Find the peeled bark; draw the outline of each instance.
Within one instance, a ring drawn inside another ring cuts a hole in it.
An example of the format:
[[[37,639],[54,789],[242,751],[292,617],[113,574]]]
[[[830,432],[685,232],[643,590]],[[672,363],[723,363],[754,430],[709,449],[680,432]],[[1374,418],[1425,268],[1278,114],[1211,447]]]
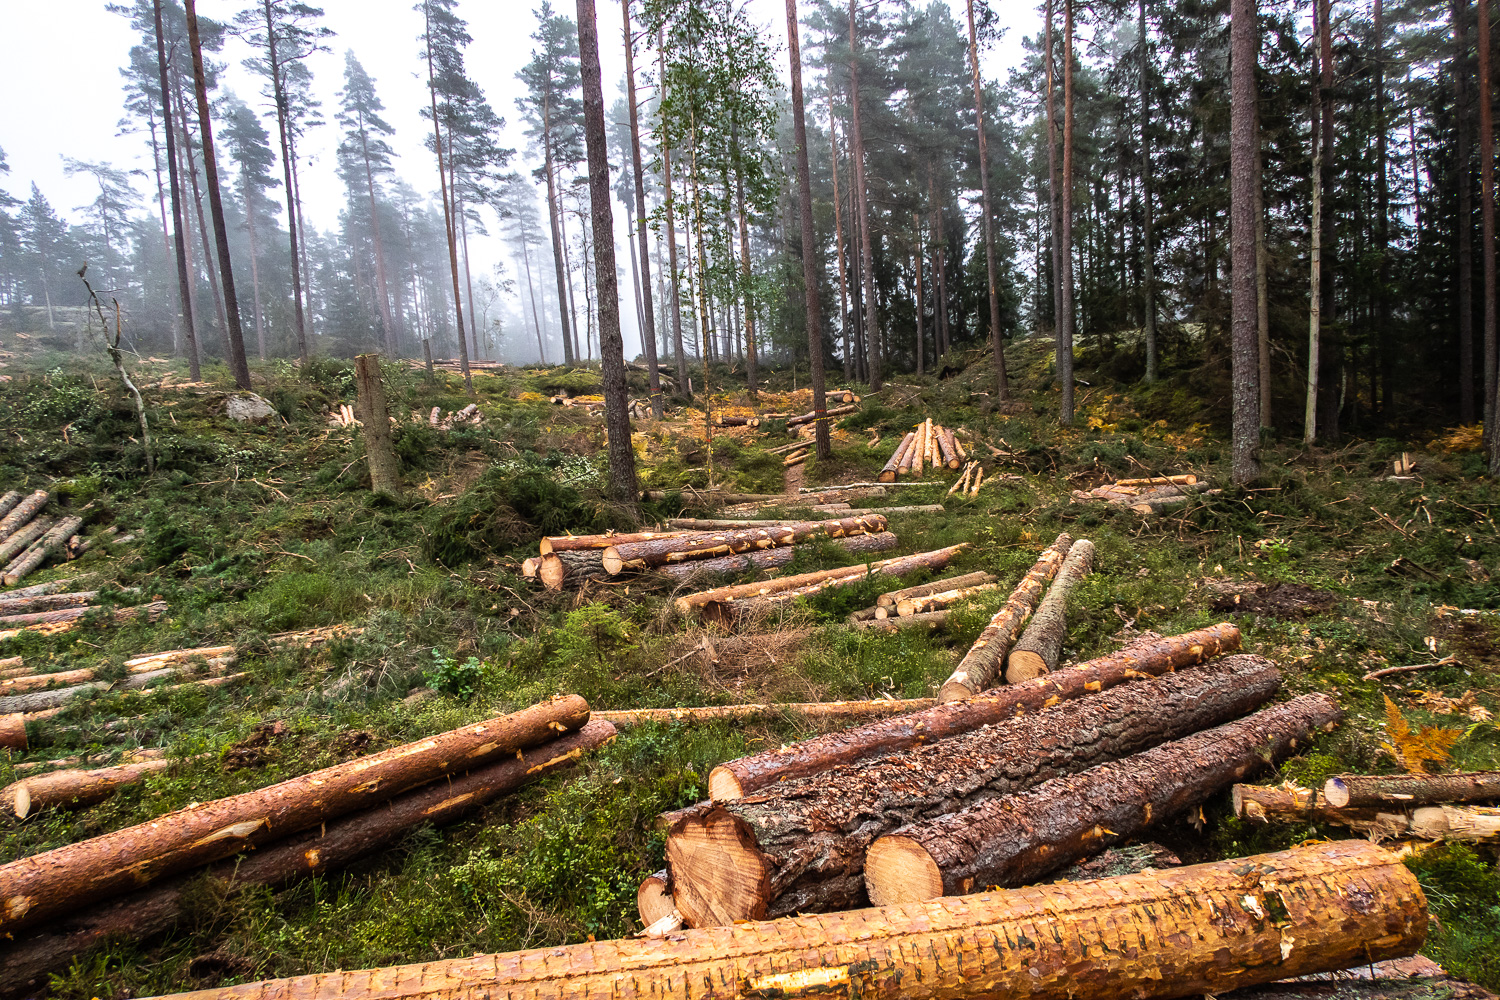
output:
[[[117,895],[155,879],[230,856],[242,850],[290,835],[467,767],[483,764],[584,726],[589,717],[587,704],[578,696],[567,696],[518,712],[291,779],[266,788],[184,808],[151,821],[1,865],[0,882],[7,888],[0,904],[0,932],[12,932]]]
[[[78,696],[101,690],[108,690],[111,686],[110,682],[100,681],[91,682],[53,690],[6,696],[0,697],[0,714],[31,713],[61,706]]]
[[[1418,807],[1409,811],[1371,807],[1338,808],[1318,800],[1318,792],[1288,784],[1278,788],[1236,785],[1233,792],[1236,815],[1258,823],[1272,822],[1324,823],[1346,827],[1372,839],[1418,839],[1432,841],[1492,842],[1500,839],[1500,807],[1445,804]]]
[[[0,520],[0,539],[4,539],[25,525],[43,508],[50,498],[50,492],[38,490],[13,505],[11,510]]]
[[[988,688],[1000,679],[1000,668],[1011,645],[1019,634],[1022,625],[1036,607],[1045,586],[1058,572],[1072,544],[1072,537],[1065,533],[1059,535],[1023,578],[1009,599],[978,637],[954,672],[944,683],[939,694],[940,702],[966,699]]]
[[[75,516],[62,519],[55,524],[23,555],[7,566],[0,582],[11,587],[63,550],[69,537],[76,533],[83,523],[83,519]]]
[[[1007,683],[1017,683],[1055,670],[1060,660],[1062,648],[1067,632],[1067,601],[1072,590],[1091,570],[1094,552],[1093,542],[1080,538],[1072,545],[1056,579],[1041,602],[1026,629],[1007,657],[1005,675]]]
[[[899,617],[908,617],[936,610],[940,610],[969,599],[977,594],[997,589],[998,584],[983,584],[975,586],[954,589],[919,597],[906,598],[897,603],[896,612]]]
[[[937,444],[944,463],[949,470],[956,470],[960,468],[961,464],[953,443],[952,431],[947,428],[941,428],[937,438]]]
[[[791,564],[796,554],[796,546],[783,546],[777,548],[701,560],[671,564],[655,568],[657,572],[684,582],[700,576],[742,572],[754,569],[771,569]],[[849,552],[859,554],[888,551],[898,546],[899,540],[895,534],[888,531],[831,540],[833,544]]]
[[[593,720],[576,732],[463,774],[435,782],[381,804],[210,868],[207,876],[231,890],[259,886],[277,887],[307,876],[337,870],[358,859],[386,848],[422,824],[442,825],[453,822],[506,793],[547,776],[615,738],[615,728],[607,723]],[[61,968],[83,951],[114,939],[141,940],[169,929],[188,912],[200,874],[191,872],[107,904],[77,913],[4,947],[0,971],[0,997],[11,998],[35,989],[47,972]]]
[[[29,522],[0,542],[0,564],[7,564],[13,559],[20,555],[30,546],[44,535],[54,524],[53,518],[41,517]]]
[[[875,842],[865,858],[865,882],[874,906],[965,894],[989,886],[1018,886],[1038,881],[1048,873],[1113,844],[1137,836],[1153,824],[1202,803],[1240,779],[1288,756],[1321,730],[1336,725],[1344,715],[1334,700],[1325,694],[1310,694],[1252,715],[1077,774],[1054,778],[1018,795],[985,801],[974,807],[903,828]]]
[[[891,631],[908,628],[930,628],[945,624],[951,614],[948,610],[944,610],[921,613],[903,617],[890,617],[882,618],[874,617],[877,609],[869,609],[871,617],[850,621],[853,626],[860,629],[880,631]]]
[[[913,445],[915,438],[915,432],[907,432],[899,444],[892,456],[884,466],[878,477],[880,482],[894,482],[897,477],[908,452]]]
[[[886,519],[878,514],[821,521],[802,521],[775,528],[738,529],[725,532],[691,533],[674,537],[613,545],[603,550],[603,566],[612,576],[628,568],[647,568],[670,563],[788,545],[823,535],[832,538],[885,531]]]
[[[672,900],[670,876],[667,870],[663,869],[647,877],[639,886],[637,895],[638,913],[643,927],[650,927],[663,918],[675,913],[675,907]]]
[[[772,704],[743,704],[678,708],[594,711],[593,717],[623,726],[650,724],[692,723],[725,720],[740,721],[777,718],[789,716],[809,720],[818,720],[880,717],[914,711],[931,706],[933,699],[876,700]]]
[[[877,761],[844,765],[737,800],[703,803],[675,820],[667,836],[667,856],[678,910],[692,927],[859,906],[866,900],[862,862],[873,841],[900,827],[1026,790],[1056,776],[1070,774],[1218,725],[1257,709],[1275,695],[1281,675],[1265,658],[1241,655],[1203,668],[1123,686],[1106,697],[1070,702],[1038,715],[1024,715],[924,747],[897,752]]]
[[[1131,680],[1159,675],[1239,649],[1242,636],[1235,625],[1224,623],[1169,638],[1147,637],[1106,656],[1016,686],[995,689],[967,701],[940,704],[924,711],[851,730],[824,735],[777,749],[727,762],[710,771],[708,789],[712,799],[736,799],[772,785],[960,735],[1117,686]],[[877,624],[899,626],[925,615]]]
[[[399,496],[402,487],[398,461],[394,449],[390,428],[390,422],[378,355],[362,354],[355,358],[358,418],[362,421],[365,447],[373,492]],[[459,341],[463,342],[462,323],[459,327]]]
[[[894,608],[904,599],[922,597],[950,590],[990,583],[996,578],[990,573],[981,571],[933,581],[928,583],[880,594],[876,603],[876,607]]]
[[[49,635],[70,631],[84,620],[84,614],[95,609],[88,608],[54,613],[61,615],[75,615],[70,618],[40,622],[0,631],[0,638],[9,638],[23,631],[38,631]],[[116,609],[110,617],[104,619],[101,623],[124,624],[144,617],[148,622],[157,620],[167,611],[167,604],[163,600],[142,605]]]
[[[92,668],[81,668],[73,670],[50,673],[32,674],[6,678],[0,681],[0,695],[16,694],[50,686],[54,684],[69,684],[93,680],[96,676],[96,671]]]
[[[1500,771],[1415,775],[1406,774],[1381,776],[1345,774],[1326,779],[1322,795],[1331,807],[1341,808],[1377,807],[1400,808],[1447,803],[1487,802],[1500,800]]]
[[[18,750],[24,750],[28,748],[28,743],[25,726],[26,720],[24,715],[19,713],[0,714],[0,748]]]

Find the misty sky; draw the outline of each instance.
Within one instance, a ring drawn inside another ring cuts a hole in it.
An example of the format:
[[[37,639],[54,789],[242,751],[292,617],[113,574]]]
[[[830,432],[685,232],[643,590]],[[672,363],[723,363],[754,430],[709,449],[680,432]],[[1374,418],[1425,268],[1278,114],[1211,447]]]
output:
[[[96,193],[86,178],[64,176],[61,157],[108,161],[123,168],[147,169],[151,160],[145,136],[120,134],[122,95],[119,68],[126,64],[129,48],[138,41],[124,18],[106,12],[103,0],[0,0],[0,23],[12,40],[0,67],[0,147],[7,153],[12,172],[0,184],[23,200],[35,181],[59,212],[74,219]],[[331,51],[310,61],[325,114],[330,121],[337,106],[345,50],[352,49],[374,79],[394,128],[398,173],[418,190],[436,190],[436,167],[423,144],[429,126],[418,115],[426,104],[425,69],[418,58],[421,20],[411,0],[324,0],[325,23],[336,32]],[[531,167],[515,104],[523,89],[514,73],[530,58],[533,0],[464,0],[457,8],[475,38],[467,53],[469,71],[507,124],[504,144],[518,150],[513,167]],[[336,226],[345,195],[333,169],[338,128],[331,123],[315,130],[300,147],[311,160],[301,174],[308,223],[323,231]],[[984,56],[986,78],[1003,80],[1021,57],[1021,38],[1037,32],[1041,21],[1029,4],[996,4],[1008,26],[1004,39]],[[597,0],[606,107],[618,97],[624,73],[621,9],[618,0]],[[268,105],[259,95],[260,82],[239,65],[251,50],[239,40],[231,38],[218,58],[229,65],[223,83],[258,109]],[[747,0],[745,5],[776,49],[777,64],[786,72],[785,0]],[[494,238],[470,240],[477,278],[510,257]],[[197,0],[200,15],[229,21],[247,0]],[[628,280],[620,286],[628,355],[636,351],[633,298]],[[624,253],[624,211],[615,205],[619,247]],[[554,9],[572,16],[573,0],[554,0]],[[137,185],[143,196],[154,189],[154,180],[141,176]],[[962,0],[947,0],[962,20]]]

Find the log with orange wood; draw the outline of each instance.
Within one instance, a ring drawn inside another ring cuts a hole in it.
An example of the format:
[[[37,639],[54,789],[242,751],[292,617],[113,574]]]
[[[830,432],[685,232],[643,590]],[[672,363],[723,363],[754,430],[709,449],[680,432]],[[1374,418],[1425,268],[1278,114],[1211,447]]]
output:
[[[26,550],[11,561],[0,575],[0,582],[8,587],[14,585],[55,556],[65,552],[66,541],[83,527],[83,518],[75,516],[61,518]]]
[[[709,773],[708,788],[711,799],[736,799],[784,781],[807,777],[841,766],[943,740],[1124,684],[1130,681],[1198,664],[1240,649],[1241,635],[1235,624],[1223,623],[1171,637],[1145,636],[1118,651],[1013,687],[996,688],[968,701],[939,704],[925,710],[841,732],[832,733],[721,764]]]
[[[588,705],[578,696],[568,696],[526,709],[229,798],[189,806],[150,821],[0,866],[4,898],[0,902],[0,933],[9,933],[120,894],[152,880],[220,859],[385,800],[442,776],[506,757],[582,727],[589,719]]]
[[[1073,543],[1062,566],[1021,636],[1011,649],[1005,660],[1005,680],[1012,685],[1048,673],[1057,668],[1067,632],[1067,602],[1073,590],[1092,569],[1095,545],[1087,539],[1079,539]]]
[[[833,702],[746,704],[674,708],[603,710],[593,712],[593,717],[622,726],[653,724],[700,723],[718,721],[748,721],[791,717],[805,721],[835,721],[858,720],[904,714],[929,707],[935,702],[929,698],[898,700],[877,699]]]
[[[847,415],[856,412],[858,406],[851,404],[827,409],[821,414],[816,410],[786,419],[786,425],[788,429],[806,424],[812,423],[819,419],[830,419]]]
[[[1271,823],[1329,824],[1348,828],[1372,839],[1416,839],[1430,841],[1494,842],[1500,839],[1500,807],[1446,803],[1418,806],[1389,804],[1336,807],[1314,790],[1287,783],[1276,787],[1234,785],[1233,800],[1236,815],[1251,822]]]
[[[863,856],[877,838],[898,828],[1024,790],[1055,776],[1074,773],[1232,720],[1264,705],[1277,691],[1281,677],[1270,660],[1240,654],[1211,665],[1127,684],[1102,697],[1067,702],[1041,714],[1019,716],[963,735],[782,783],[745,798],[708,802],[671,816],[666,851],[676,906],[688,925],[696,927],[858,906],[864,902]]]
[[[1211,994],[1415,954],[1429,930],[1426,900],[1414,875],[1388,850],[1356,841],[1307,845],[1278,853],[1093,881],[1037,886],[966,897],[683,932],[658,939],[591,942],[498,955],[478,955],[389,969],[324,973],[184,994],[177,1000],[419,1000],[488,996],[519,1000],[550,1000],[562,996],[683,1000],[694,997],[758,1000],[833,997],[898,1000],[918,993],[928,1000],[967,1000],[978,997],[1027,997],[1033,1000],[1105,1000]]]
[[[81,808],[109,799],[118,789],[142,782],[149,776],[166,770],[173,762],[161,757],[105,767],[89,769],[62,769],[16,781],[0,789],[0,811],[23,820],[35,810],[43,808]]]
[[[754,569],[764,570],[775,569],[790,564],[796,556],[797,546],[783,546],[776,548],[707,559],[668,564],[656,568],[656,572],[680,581],[684,581],[721,574],[739,573]],[[890,551],[899,545],[899,539],[893,532],[886,531],[877,533],[851,536],[831,540],[832,544],[852,554],[864,554]]]
[[[898,477],[902,463],[906,456],[907,452],[912,446],[915,439],[915,432],[907,432],[898,445],[896,449],[877,477],[879,482],[885,483],[894,482]]]

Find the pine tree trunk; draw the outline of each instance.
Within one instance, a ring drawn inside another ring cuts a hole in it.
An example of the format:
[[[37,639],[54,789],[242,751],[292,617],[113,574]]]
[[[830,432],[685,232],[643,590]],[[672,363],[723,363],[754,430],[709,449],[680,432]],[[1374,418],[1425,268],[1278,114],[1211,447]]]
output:
[[[1094,554],[1094,544],[1086,539],[1079,539],[1073,543],[1055,579],[1023,633],[1006,658],[1005,680],[1010,684],[1020,683],[1056,670],[1061,658],[1062,647],[1067,635],[1067,604],[1070,593],[1091,570]]]
[[[1490,417],[1485,429],[1491,476],[1500,475],[1500,401],[1496,394],[1500,381],[1497,377],[1497,294],[1495,215],[1493,95],[1491,71],[1489,0],[1478,0],[1479,149],[1481,170],[1481,203],[1482,237],[1481,252],[1483,304],[1482,322],[1483,354],[1485,369],[1484,389]]]
[[[872,239],[870,228],[869,196],[861,115],[861,101],[859,87],[859,50],[855,0],[849,2],[851,116],[851,155],[854,171],[854,193],[860,240],[860,263],[864,310],[864,344],[868,381],[872,392],[879,392],[883,385],[883,367],[879,331],[879,319],[874,288]]]
[[[462,299],[460,290],[455,218],[456,194],[449,185],[445,164],[444,145],[437,105],[430,26],[428,25],[428,38],[426,39],[430,102],[443,211],[454,307],[456,319],[455,332],[466,394],[473,398],[474,391],[465,338]],[[428,9],[423,5],[424,17]]]
[[[1476,418],[1474,395],[1473,296],[1472,230],[1473,226],[1471,146],[1471,103],[1467,86],[1470,53],[1467,38],[1468,0],[1451,0],[1454,43],[1453,69],[1455,116],[1455,186],[1458,194],[1457,229],[1457,313],[1459,344],[1459,378],[1460,418],[1464,424],[1472,424]],[[1486,415],[1492,403],[1487,400],[1483,404]]]
[[[1056,337],[1056,371],[1060,387],[1059,422],[1062,426],[1071,426],[1074,418],[1073,348],[1076,324],[1074,294],[1073,229],[1074,144],[1073,42],[1074,38],[1074,0],[1063,0],[1065,15],[1064,38],[1064,74],[1063,157],[1061,182],[1060,239],[1059,261],[1062,273],[1060,282],[1062,305]]]
[[[363,354],[356,357],[355,364],[358,416],[363,426],[362,431],[373,492],[400,496],[402,489],[398,460],[394,450],[390,427],[390,420],[378,355]]]
[[[216,270],[213,265],[213,252],[210,245],[209,227],[204,213],[202,192],[198,180],[198,173],[193,151],[192,135],[187,114],[186,100],[179,89],[177,110],[182,137],[181,147],[186,158],[185,170],[188,174],[193,197],[191,209],[194,214],[203,258],[203,268],[208,277],[223,354],[227,360],[230,353],[227,338],[227,322]]]
[[[1232,290],[1231,301],[1232,459],[1234,483],[1245,485],[1259,475],[1260,408],[1256,248],[1258,171],[1257,76],[1259,33],[1257,0],[1231,0],[1231,200]]]
[[[1332,51],[1331,0],[1314,0],[1320,11],[1318,21],[1320,62],[1319,92],[1321,109],[1322,153],[1320,182],[1323,196],[1321,203],[1321,229],[1322,239],[1320,292],[1322,299],[1320,313],[1324,343],[1319,354],[1319,398],[1318,433],[1327,440],[1335,441],[1341,437],[1342,381],[1344,363],[1342,338],[1336,335],[1335,261],[1337,236],[1334,225],[1335,157],[1334,91],[1335,71]]]
[[[660,420],[665,416],[657,351],[655,307],[652,293],[644,170],[639,137],[640,133],[634,64],[634,38],[631,29],[631,0],[622,0],[622,6],[631,146],[639,254],[642,314],[644,323],[641,338],[648,375],[648,386],[654,418]]]
[[[1150,67],[1146,12],[1146,0],[1138,0],[1138,15],[1140,54],[1139,80],[1141,112],[1140,136],[1141,154],[1142,218],[1142,247],[1143,269],[1142,287],[1146,364],[1145,381],[1154,382],[1158,375],[1158,359],[1155,274],[1153,227],[1154,211],[1152,192],[1153,172],[1150,139]],[[1049,48],[1049,101],[1050,105],[1050,52]]]
[[[748,390],[752,402],[758,398],[758,346],[756,342],[755,305],[753,290],[748,223],[742,170],[736,169],[736,192],[742,279],[744,283],[745,335],[744,354]],[[836,163],[833,168],[836,176]],[[835,207],[838,199],[835,194]]]
[[[1311,132],[1312,164],[1311,179],[1309,319],[1309,339],[1304,426],[1304,442],[1310,446],[1317,440],[1319,416],[1318,403],[1322,340],[1322,201],[1322,163],[1324,152],[1320,125],[1321,101],[1315,97],[1311,109]],[[1312,56],[1315,82],[1318,76],[1319,57],[1314,43]],[[1312,6],[1315,39],[1317,34],[1318,6],[1316,0]]]
[[[664,145],[661,151],[663,166],[663,193],[667,232],[669,275],[672,299],[672,319],[673,341],[677,374],[677,391],[690,398],[689,377],[682,333],[680,276],[677,259],[677,244],[670,150]],[[659,87],[664,90],[666,78],[663,35],[658,33]]]
[[[1266,212],[1264,198],[1263,144],[1260,137],[1259,120],[1257,116],[1255,211],[1256,304],[1259,406],[1261,428],[1272,428],[1272,384],[1270,342],[1268,273],[1269,263],[1266,228]]]
[[[1008,400],[1008,383],[1004,354],[1004,338],[1000,323],[1000,310],[998,280],[998,264],[995,246],[993,212],[991,201],[988,152],[977,35],[972,0],[968,0],[967,9],[976,128],[978,139],[978,156],[982,197],[982,229],[985,245],[990,334],[995,368],[996,400],[1003,401]]]
[[[829,86],[827,90],[832,184],[835,227],[835,244],[840,292],[840,310],[839,314],[843,345],[843,373],[846,383],[853,380],[855,367],[850,332],[849,296],[844,241],[842,201],[839,182],[840,169],[837,124],[833,102],[834,87]]]
[[[273,96],[277,109],[277,122],[287,204],[287,214],[294,313],[294,327],[300,360],[305,364],[309,357],[303,301],[298,219],[292,173],[292,162],[287,114],[289,102],[284,92],[283,69],[279,59],[276,40],[277,34],[273,14],[272,0],[262,0],[266,26],[269,69],[273,87]]]
[[[178,323],[187,343],[190,378],[196,382],[201,380],[201,365],[196,332],[193,317],[193,306],[187,267],[186,242],[183,230],[186,210],[180,177],[174,132],[167,58],[162,17],[161,0],[153,0],[154,25],[160,86],[160,94],[173,220],[173,251],[176,265],[180,314]]]
[[[562,237],[559,226],[560,208],[558,201],[554,174],[552,149],[553,141],[550,117],[550,93],[543,98],[543,146],[549,223],[552,243],[564,356],[564,364],[571,367],[576,363],[568,316],[566,278],[563,259]]]

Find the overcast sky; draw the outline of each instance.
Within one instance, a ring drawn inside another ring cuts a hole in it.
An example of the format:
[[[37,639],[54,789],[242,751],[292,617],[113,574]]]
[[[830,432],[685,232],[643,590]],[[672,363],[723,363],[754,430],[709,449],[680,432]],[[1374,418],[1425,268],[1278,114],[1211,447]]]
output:
[[[12,171],[0,184],[24,200],[35,181],[58,211],[73,218],[95,193],[86,178],[64,176],[61,157],[108,161],[120,167],[147,169],[150,151],[142,135],[119,135],[122,104],[120,69],[137,39],[124,18],[106,12],[103,0],[0,0],[0,22],[12,39],[0,67],[0,147],[6,152]],[[336,32],[331,51],[312,60],[317,92],[330,119],[337,106],[345,50],[352,49],[374,79],[394,128],[399,173],[418,190],[436,190],[436,167],[423,145],[427,127],[418,114],[427,101],[424,67],[418,58],[421,21],[410,0],[324,0],[325,23]],[[469,71],[507,122],[505,144],[518,149],[517,167],[528,164],[515,101],[523,89],[514,73],[530,58],[534,0],[461,0],[457,11],[467,20],[474,40],[467,53]],[[314,131],[301,147],[312,161],[301,174],[308,223],[322,230],[336,226],[344,196],[332,163],[338,132],[332,123]],[[996,3],[1008,30],[982,61],[987,78],[1003,80],[1021,55],[1021,40],[1037,31],[1041,21],[1029,3]],[[624,73],[621,11],[618,0],[598,0],[598,12],[606,107],[616,99]],[[746,0],[746,7],[776,49],[778,64],[786,74],[785,0]],[[260,82],[240,66],[250,49],[232,38],[219,58],[229,64],[224,84],[257,107]],[[470,241],[477,273],[487,273],[493,262],[509,259],[503,248],[486,240]],[[199,15],[226,20],[245,5],[245,0],[198,0]],[[621,289],[628,353],[633,353],[634,308],[628,283]],[[554,9],[573,15],[573,0],[554,0]],[[615,210],[623,250],[623,211]],[[962,0],[947,0],[962,20]],[[142,177],[139,187],[144,195],[154,183]]]

